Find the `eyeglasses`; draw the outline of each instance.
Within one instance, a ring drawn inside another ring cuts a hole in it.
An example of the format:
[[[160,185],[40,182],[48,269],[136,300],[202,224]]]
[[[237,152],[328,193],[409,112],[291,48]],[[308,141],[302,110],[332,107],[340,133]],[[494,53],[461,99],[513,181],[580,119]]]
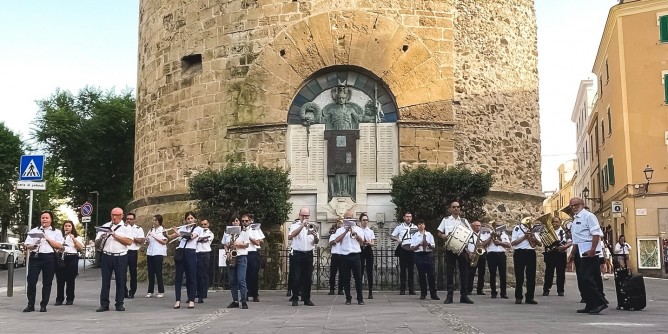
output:
[[[576,207],[580,205],[582,205],[582,203],[577,203],[575,204],[571,204],[570,207]]]
[[[248,222],[251,220],[243,220],[243,219],[240,221],[244,222]]]
[[[451,208],[460,208],[460,206],[451,206]]]
[[[302,215],[300,214],[301,217],[310,217],[310,215]]]

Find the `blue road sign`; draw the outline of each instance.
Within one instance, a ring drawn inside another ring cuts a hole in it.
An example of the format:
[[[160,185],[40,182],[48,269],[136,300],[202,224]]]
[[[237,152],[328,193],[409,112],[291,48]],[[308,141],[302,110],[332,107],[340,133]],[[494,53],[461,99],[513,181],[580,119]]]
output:
[[[90,217],[93,211],[93,207],[91,203],[87,202],[86,202],[82,205],[81,210],[81,215],[84,217]]]
[[[20,164],[19,181],[41,181],[43,178],[44,155],[24,155],[21,157]]]

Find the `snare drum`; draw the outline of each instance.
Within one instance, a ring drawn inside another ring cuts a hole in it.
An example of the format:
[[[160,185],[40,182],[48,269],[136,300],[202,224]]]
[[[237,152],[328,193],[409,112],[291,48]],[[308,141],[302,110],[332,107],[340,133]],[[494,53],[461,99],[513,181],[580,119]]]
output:
[[[464,249],[467,245],[473,233],[474,232],[463,225],[457,225],[447,237],[445,243],[446,249],[458,255],[462,253]]]

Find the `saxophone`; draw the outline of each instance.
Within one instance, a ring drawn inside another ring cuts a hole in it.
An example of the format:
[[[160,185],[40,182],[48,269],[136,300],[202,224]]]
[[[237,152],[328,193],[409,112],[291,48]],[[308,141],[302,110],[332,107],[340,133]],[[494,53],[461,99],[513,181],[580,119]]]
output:
[[[235,268],[237,263],[237,257],[238,253],[236,249],[232,248],[230,251],[226,261],[227,266],[231,268]],[[230,244],[229,242],[230,247],[232,247],[236,241],[237,237],[238,238],[239,234],[232,234],[230,238]]]
[[[474,233],[476,236],[476,240],[475,249],[473,253],[471,254],[470,265],[472,267],[477,267],[478,262],[480,257],[481,256],[486,253],[485,249],[482,245],[481,237],[481,233]]]

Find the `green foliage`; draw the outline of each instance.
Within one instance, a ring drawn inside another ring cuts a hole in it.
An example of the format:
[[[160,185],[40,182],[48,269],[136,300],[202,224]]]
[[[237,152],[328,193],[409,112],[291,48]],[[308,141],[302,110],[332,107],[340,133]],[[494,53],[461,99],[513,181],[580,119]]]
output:
[[[18,200],[18,191],[14,189],[15,183],[18,178],[20,157],[23,155],[23,144],[19,136],[6,127],[4,123],[0,121],[0,220],[2,223],[1,229],[2,233],[0,240],[5,241],[8,228],[16,223],[19,216],[20,206]]]
[[[432,169],[422,166],[412,169],[405,168],[403,173],[392,178],[392,188],[391,193],[392,201],[396,206],[396,214],[399,222],[405,211],[413,212],[414,219],[424,219],[429,229],[433,230],[444,216],[449,215],[447,208],[452,201],[459,201],[462,208],[462,214],[470,220],[478,220],[484,217],[485,213],[482,208],[484,199],[488,194],[493,182],[492,173],[473,173],[464,167],[440,168]]]
[[[216,235],[222,235],[222,227],[228,224],[232,214],[248,212],[255,215],[255,221],[263,224],[263,229],[284,223],[291,208],[290,197],[290,180],[287,172],[279,169],[272,169],[250,165],[231,165],[219,171],[208,170],[197,175],[190,180],[190,191],[192,198],[198,200],[198,210],[202,219],[209,219],[212,223],[211,227]]]
[[[69,199],[69,204],[76,208],[86,200],[96,200],[89,193],[93,191],[99,191],[99,206],[94,209],[99,210],[100,224],[108,218],[110,210],[115,206],[124,207],[132,198],[135,128],[135,99],[129,91],[118,94],[112,91],[103,92],[98,89],[87,87],[75,95],[67,91],[58,90],[48,98],[37,102],[40,110],[34,123],[35,127],[33,137],[47,156],[47,169],[55,183],[55,197]],[[94,229],[88,228],[90,234],[94,233]],[[48,190],[53,185],[49,183]]]

